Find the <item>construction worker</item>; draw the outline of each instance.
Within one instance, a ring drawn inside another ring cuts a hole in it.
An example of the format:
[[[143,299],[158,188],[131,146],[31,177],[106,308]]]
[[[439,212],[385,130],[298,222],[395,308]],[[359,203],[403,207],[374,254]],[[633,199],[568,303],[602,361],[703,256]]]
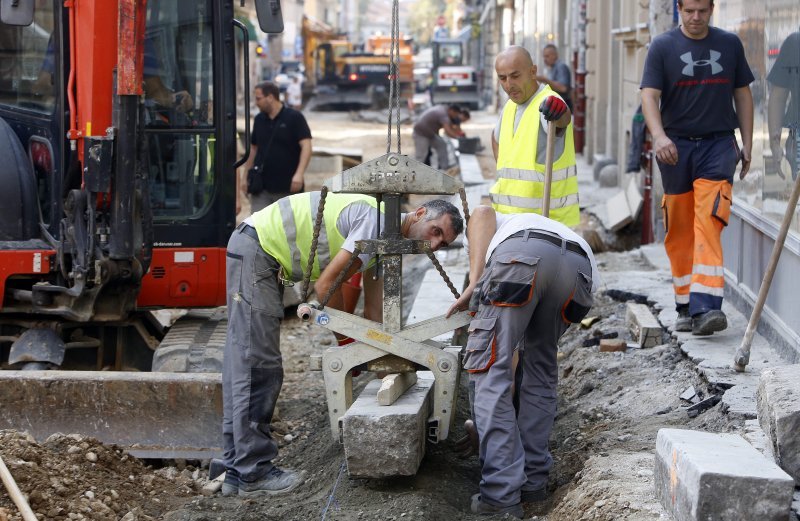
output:
[[[434,149],[437,155],[438,169],[444,171],[456,166],[449,163],[447,143],[439,134],[439,130],[444,130],[445,135],[449,138],[456,139],[464,135],[460,128],[462,108],[456,104],[446,105],[436,105],[423,112],[413,127],[412,136],[415,148],[415,159],[431,166],[431,153]]]
[[[593,304],[592,293],[598,284],[599,277],[592,251],[585,241],[565,225],[539,215],[530,213],[503,215],[486,206],[479,206],[472,214],[468,228],[470,284],[446,314],[469,309],[478,310],[469,327],[464,366],[470,374],[470,386],[474,386],[473,412],[479,440],[479,456],[482,468],[479,494],[472,496],[471,511],[478,514],[509,514],[523,518],[522,503],[547,500],[548,477],[553,461],[548,449],[548,442],[554,422],[557,398],[557,342],[570,325],[583,319]],[[514,358],[520,343],[524,346],[518,356],[524,368],[522,382],[515,382]],[[516,411],[513,401],[515,383],[519,407]]]
[[[643,113],[652,138],[664,189],[662,206],[666,231],[665,248],[670,261],[678,319],[675,324],[675,331],[690,331],[696,335],[708,335],[727,328],[727,319],[721,308],[724,293],[723,254],[720,236],[730,217],[733,177],[738,161],[742,161],[741,178],[745,178],[750,166],[753,129],[753,100],[749,85],[754,78],[746,59],[742,43],[736,35],[708,25],[714,9],[714,0],[678,0],[681,26],[656,37],[651,43],[646,60],[641,84]],[[733,131],[740,127],[743,146],[739,147]]]
[[[519,46],[511,46],[496,57],[495,64],[496,73],[503,89],[509,97],[492,136],[492,146],[497,165],[496,181],[490,190],[492,205],[496,211],[503,213],[516,213],[531,212],[541,214],[543,203],[547,132],[547,121],[554,121],[557,127],[553,159],[553,173],[551,189],[550,218],[572,227],[579,224],[580,216],[571,113],[563,99],[547,85],[540,85],[536,79],[537,68],[527,50]]]
[[[277,455],[277,445],[270,434],[270,424],[283,379],[282,359],[279,346],[280,323],[284,315],[282,295],[284,283],[301,281],[310,254],[320,191],[287,196],[247,218],[234,231],[227,245],[227,295],[228,325],[223,367],[223,426],[225,479],[222,494],[244,496],[285,493],[293,489],[302,481],[301,473],[277,468],[272,462]],[[375,198],[364,195],[332,195],[326,197],[317,250],[311,275],[316,293],[321,300],[327,296],[337,277],[347,267],[357,240],[377,238],[378,221]],[[401,232],[407,239],[428,240],[434,251],[453,242],[463,229],[463,221],[456,207],[444,200],[433,200],[402,216]],[[374,261],[367,255],[360,255],[346,273],[346,279],[365,267],[369,276],[364,277],[364,316],[372,320],[381,321],[382,311],[381,282],[374,280]],[[342,310],[344,300],[338,288],[327,301],[327,306]]]

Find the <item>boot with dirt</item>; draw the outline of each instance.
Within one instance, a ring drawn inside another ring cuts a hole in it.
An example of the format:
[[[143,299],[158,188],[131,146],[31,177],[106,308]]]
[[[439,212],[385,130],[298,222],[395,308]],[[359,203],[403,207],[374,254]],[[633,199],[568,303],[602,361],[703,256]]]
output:
[[[292,491],[303,482],[304,473],[290,470],[282,470],[277,467],[273,467],[262,480],[251,482],[239,481],[238,496],[248,497],[262,495],[274,495],[286,493]]]
[[[696,315],[693,318],[692,334],[696,336],[707,336],[727,328],[727,319],[725,314],[720,310],[710,310],[704,313]]]
[[[674,327],[674,331],[679,332],[688,332],[692,331],[692,318],[689,313],[689,309],[688,305],[677,307],[678,317],[675,323]]]
[[[486,515],[509,514],[514,517],[519,519],[523,519],[524,513],[521,503],[504,507],[489,504],[483,501],[479,493],[472,496],[471,507],[471,512],[475,514]]]
[[[221,488],[221,495],[225,497],[230,497],[238,494],[240,481],[237,475],[232,472],[234,471],[227,471],[226,475]]]

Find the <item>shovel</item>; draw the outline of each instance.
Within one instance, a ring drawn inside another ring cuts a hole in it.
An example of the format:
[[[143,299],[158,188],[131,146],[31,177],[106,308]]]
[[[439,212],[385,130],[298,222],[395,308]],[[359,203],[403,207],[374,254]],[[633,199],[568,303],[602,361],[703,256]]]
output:
[[[795,180],[793,189],[789,198],[780,230],[775,242],[767,268],[762,281],[757,299],[755,304],[742,342],[734,357],[733,368],[738,372],[743,372],[749,362],[751,345],[768,293],[784,244],[800,194],[800,174]]]

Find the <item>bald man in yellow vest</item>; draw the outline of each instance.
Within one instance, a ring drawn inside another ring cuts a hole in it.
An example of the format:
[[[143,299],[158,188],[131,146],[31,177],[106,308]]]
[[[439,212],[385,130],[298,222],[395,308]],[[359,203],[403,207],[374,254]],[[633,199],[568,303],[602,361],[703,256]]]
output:
[[[511,46],[496,57],[495,66],[500,84],[509,97],[492,137],[492,146],[497,165],[496,181],[490,191],[493,209],[501,213],[542,213],[546,159],[547,125],[549,121],[555,121],[556,133],[550,203],[550,218],[574,228],[580,221],[577,177],[571,118],[571,113],[563,99],[547,85],[538,83],[536,79],[537,69],[528,51],[519,46]]]

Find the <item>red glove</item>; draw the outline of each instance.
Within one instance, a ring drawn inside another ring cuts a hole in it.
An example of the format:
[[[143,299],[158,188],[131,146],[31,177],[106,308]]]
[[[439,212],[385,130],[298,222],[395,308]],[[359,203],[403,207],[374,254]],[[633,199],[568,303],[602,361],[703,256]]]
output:
[[[539,110],[547,121],[554,121],[559,119],[567,110],[567,105],[562,99],[556,96],[548,96],[540,106]]]

